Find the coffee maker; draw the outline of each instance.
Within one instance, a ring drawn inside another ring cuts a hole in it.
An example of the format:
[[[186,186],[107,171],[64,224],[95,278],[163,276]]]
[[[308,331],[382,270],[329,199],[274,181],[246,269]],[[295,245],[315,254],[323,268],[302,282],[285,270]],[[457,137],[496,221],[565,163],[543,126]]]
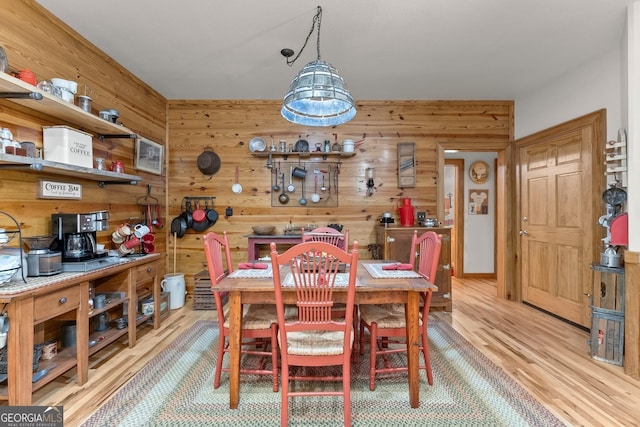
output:
[[[62,252],[62,258],[63,262],[80,262],[90,260],[98,257],[96,242],[96,223],[95,214],[51,214],[52,230],[52,234],[55,238],[54,243],[55,248]]]

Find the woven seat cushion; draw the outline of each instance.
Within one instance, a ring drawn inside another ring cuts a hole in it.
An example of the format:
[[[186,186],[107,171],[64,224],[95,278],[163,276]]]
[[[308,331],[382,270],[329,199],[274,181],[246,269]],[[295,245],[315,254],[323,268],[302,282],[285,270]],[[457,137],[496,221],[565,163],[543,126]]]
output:
[[[243,329],[269,329],[273,323],[277,323],[277,315],[275,306],[270,304],[246,304],[243,308],[242,325]],[[229,329],[229,322],[228,318],[229,308],[227,303],[223,309],[225,320],[224,327]]]
[[[339,331],[300,331],[287,333],[288,353],[294,355],[306,355],[310,356],[333,355],[338,355],[343,353],[343,332]],[[351,333],[351,341],[350,346],[352,349],[353,343],[353,333]],[[280,335],[278,339],[280,342]]]
[[[376,305],[366,304],[359,306],[361,320],[368,324],[376,323],[379,328],[385,328],[389,329],[396,328],[405,328],[405,313],[403,304],[384,304]],[[422,320],[420,320],[420,326],[422,326]],[[420,317],[423,315],[420,312]]]

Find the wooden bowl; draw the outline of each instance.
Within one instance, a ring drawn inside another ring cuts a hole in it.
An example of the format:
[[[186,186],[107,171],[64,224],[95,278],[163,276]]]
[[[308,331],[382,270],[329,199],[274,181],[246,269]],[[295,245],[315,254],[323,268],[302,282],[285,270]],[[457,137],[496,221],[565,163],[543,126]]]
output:
[[[260,235],[267,235],[271,234],[275,230],[275,226],[271,225],[261,225],[257,226],[253,226],[252,228],[255,234]]]

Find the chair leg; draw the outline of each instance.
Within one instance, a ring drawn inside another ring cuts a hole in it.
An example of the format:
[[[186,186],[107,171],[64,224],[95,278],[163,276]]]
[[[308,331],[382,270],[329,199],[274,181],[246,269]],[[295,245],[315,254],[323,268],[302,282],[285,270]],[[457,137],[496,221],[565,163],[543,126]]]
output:
[[[277,329],[277,324],[271,324],[271,341],[272,363],[273,389],[274,392],[277,392],[279,388],[278,381],[278,352]]]
[[[375,380],[376,371],[375,373],[376,361],[377,337],[377,325],[375,322],[371,324],[369,329],[370,331],[370,382],[369,387],[372,392],[376,389]]]
[[[343,381],[343,398],[344,426],[347,427],[351,427],[351,406],[350,391],[351,379],[350,375],[351,371],[351,366],[347,361],[343,366],[343,371],[342,375]]]
[[[225,351],[225,344],[227,337],[223,335],[223,336],[219,338],[218,343],[218,354],[216,366],[215,370],[214,383],[214,389],[218,388],[220,384],[222,368]]]
[[[427,377],[429,385],[432,386],[433,384],[433,379],[432,368],[430,360],[427,329],[426,324],[422,334],[422,352],[424,360]]]
[[[288,366],[283,365],[281,371],[282,379],[282,383],[280,388],[281,396],[281,427],[288,427],[288,418],[289,380]]]
[[[359,353],[361,356],[364,355],[364,336],[365,336],[364,332],[365,326],[363,321],[360,321],[359,336]]]
[[[354,344],[352,350],[352,363],[356,363],[358,359],[358,355],[360,354],[359,349],[360,338],[358,333],[359,329],[359,313],[357,305],[354,305],[353,316],[353,328],[354,338],[353,340]]]

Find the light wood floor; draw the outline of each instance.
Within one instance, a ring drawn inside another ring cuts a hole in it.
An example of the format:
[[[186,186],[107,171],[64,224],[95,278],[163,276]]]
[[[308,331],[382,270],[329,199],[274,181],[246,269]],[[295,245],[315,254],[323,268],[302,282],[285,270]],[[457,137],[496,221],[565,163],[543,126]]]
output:
[[[640,425],[640,382],[625,375],[621,367],[593,360],[588,353],[588,333],[522,304],[498,300],[495,296],[495,287],[493,281],[472,279],[461,281],[453,279],[453,313],[436,312],[435,315],[450,322],[457,330],[552,411],[569,425],[602,426],[623,426]],[[213,311],[193,311],[190,299],[183,309],[174,310],[158,331],[147,326],[136,347],[130,350],[125,343],[109,347],[92,358],[88,382],[82,386],[75,385],[74,370],[34,394],[33,405],[64,405],[65,426],[76,426],[93,412],[184,329],[198,319],[212,319]]]

